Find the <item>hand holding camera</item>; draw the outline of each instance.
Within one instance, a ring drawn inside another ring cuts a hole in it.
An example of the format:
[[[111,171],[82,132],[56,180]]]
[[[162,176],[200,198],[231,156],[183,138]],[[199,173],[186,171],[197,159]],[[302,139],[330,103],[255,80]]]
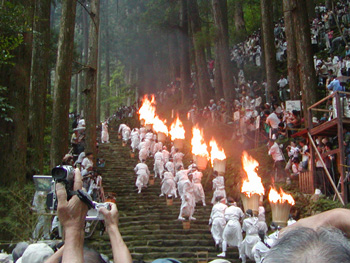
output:
[[[65,186],[61,183],[56,183],[56,192],[58,203],[57,209],[59,220],[62,225],[66,230],[72,228],[82,230],[84,226],[85,218],[88,210],[88,206],[80,200],[78,196],[74,195],[71,199],[67,200],[67,191]],[[77,191],[82,189],[82,184],[81,175],[79,169],[75,169],[74,178],[73,190]]]

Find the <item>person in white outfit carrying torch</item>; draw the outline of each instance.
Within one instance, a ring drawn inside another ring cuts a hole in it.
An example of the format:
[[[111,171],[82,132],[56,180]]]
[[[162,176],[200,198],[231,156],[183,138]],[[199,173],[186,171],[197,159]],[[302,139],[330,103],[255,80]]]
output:
[[[139,162],[134,169],[137,175],[136,183],[135,184],[138,189],[138,193],[141,193],[143,187],[147,187],[148,182],[150,173],[148,167],[145,163],[145,160],[143,159],[140,164]]]
[[[216,202],[212,209],[209,221],[209,225],[211,226],[211,233],[213,238],[215,242],[215,246],[218,248],[222,245],[222,241],[223,241],[222,237],[226,222],[224,215],[227,208],[226,202],[226,198],[225,198],[221,196],[217,196],[216,198]]]
[[[231,197],[228,198],[228,203],[229,207],[225,210],[225,218],[226,222],[227,222],[223,232],[222,253],[217,256],[220,257],[226,257],[227,246],[234,247],[238,247],[239,253],[241,248],[241,243],[243,239],[242,234],[242,230],[240,221],[244,218],[244,214],[242,210],[239,208]]]

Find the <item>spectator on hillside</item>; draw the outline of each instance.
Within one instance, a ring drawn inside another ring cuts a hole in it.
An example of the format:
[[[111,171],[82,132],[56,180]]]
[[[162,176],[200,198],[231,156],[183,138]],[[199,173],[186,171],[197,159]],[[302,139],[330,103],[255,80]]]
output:
[[[283,154],[279,146],[274,140],[270,139],[269,140],[268,144],[269,148],[268,154],[271,155],[271,156],[274,161],[275,173],[274,178],[276,182],[285,182],[286,180],[286,176],[284,168],[285,168],[285,163]]]

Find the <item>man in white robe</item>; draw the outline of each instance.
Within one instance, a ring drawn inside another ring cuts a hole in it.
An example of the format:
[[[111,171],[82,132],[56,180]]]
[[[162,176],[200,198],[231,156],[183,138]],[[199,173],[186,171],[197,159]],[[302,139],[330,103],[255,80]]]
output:
[[[178,172],[176,172],[175,181],[177,183],[178,193],[179,191],[179,196],[182,197],[184,193],[183,189],[184,187],[185,181],[188,180],[188,170],[184,170],[182,166],[180,164],[178,167]]]
[[[131,133],[131,147],[133,152],[135,152],[135,151],[138,147],[140,143],[140,138],[139,131],[136,127]]]
[[[202,172],[201,172],[197,170],[197,167],[194,163],[192,166],[192,172],[194,188],[195,202],[197,203],[200,201],[202,201],[203,206],[206,206],[205,199],[205,195],[203,187],[201,183],[202,178],[203,176]]]
[[[154,144],[153,145],[152,151],[153,157],[158,151],[162,151],[163,145],[163,143],[162,142],[158,142],[158,140],[156,139]]]
[[[211,226],[211,233],[213,238],[215,242],[215,246],[218,247],[222,244],[223,239],[222,235],[226,224],[225,216],[225,210],[227,209],[226,200],[226,199],[221,196],[216,197],[216,202],[213,207],[211,213],[209,221],[209,225]]]
[[[178,165],[184,166],[183,165],[183,160],[182,162],[184,155],[184,154],[177,149],[175,149],[175,153],[173,157],[174,161],[175,168],[179,166]]]
[[[137,175],[136,183],[135,184],[138,189],[138,193],[141,193],[143,187],[147,187],[148,182],[150,173],[148,167],[145,163],[145,160],[143,159],[140,164],[139,162],[134,169]]]
[[[251,259],[252,260],[254,260],[254,256],[252,252],[252,249],[254,246],[260,239],[258,235],[258,218],[254,216],[252,211],[253,210],[249,209],[245,212],[248,217],[249,218],[244,219],[242,227],[242,230],[247,233],[241,245],[240,257],[242,261],[242,263],[245,263],[247,257]]]
[[[125,143],[126,143],[128,142],[130,138],[131,130],[127,125],[126,128],[125,126],[122,132],[122,138]]]
[[[164,196],[171,196],[177,198],[177,192],[176,183],[174,177],[174,175],[170,172],[166,170],[163,175],[163,178],[161,182],[161,192],[160,197]]]
[[[162,155],[163,153],[163,159],[165,164],[169,161],[170,155],[171,154],[167,151],[167,147],[165,146],[163,146]]]
[[[139,157],[140,163],[142,160],[146,160],[148,156],[148,148],[147,150],[148,145],[147,144],[144,140],[143,138],[143,140],[139,145]]]
[[[141,142],[143,138],[144,139],[147,132],[146,128],[142,127],[140,129],[140,138]]]
[[[223,232],[222,253],[217,256],[220,257],[226,257],[227,246],[234,247],[238,247],[239,252],[241,248],[241,243],[243,239],[241,225],[240,221],[244,218],[244,214],[242,210],[238,207],[236,205],[233,199],[229,197],[228,200],[228,204],[230,205],[225,211],[225,215],[226,225]]]
[[[165,163],[165,168],[175,176],[175,166],[173,162],[172,163],[172,158],[170,158],[168,162]],[[163,156],[164,158],[164,155]]]
[[[214,204],[217,197],[220,196],[226,198],[226,194],[225,187],[224,178],[221,174],[220,176],[217,171],[214,171],[213,176],[214,174],[214,178],[215,177],[212,182],[213,184],[213,191],[214,189],[213,197],[211,203]]]
[[[162,180],[164,168],[163,156],[161,151],[159,150],[154,156],[154,170],[155,178],[156,178],[159,176]]]
[[[118,130],[118,134],[121,135],[122,135],[122,132],[125,127],[127,127],[127,125],[125,124],[120,124]]]
[[[109,139],[108,126],[107,121],[106,121],[102,123],[101,136],[101,142],[104,143],[109,143]]]
[[[186,217],[190,220],[197,220],[193,216],[195,209],[195,200],[192,180],[191,182],[192,177],[191,174],[188,178],[186,174],[187,179],[185,181],[184,179],[183,190],[183,194],[181,197],[181,201],[182,201],[179,215],[178,219],[181,220],[185,220]]]

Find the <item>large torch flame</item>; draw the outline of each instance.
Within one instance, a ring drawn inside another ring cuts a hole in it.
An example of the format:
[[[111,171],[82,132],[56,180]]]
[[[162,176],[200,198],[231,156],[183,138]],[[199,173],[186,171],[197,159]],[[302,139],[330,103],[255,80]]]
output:
[[[168,129],[164,122],[162,120],[161,121],[157,115],[156,115],[154,119],[153,120],[153,130],[158,133],[161,132],[165,134],[166,135],[168,135]]]
[[[171,136],[171,140],[174,141],[176,139],[185,139],[185,130],[183,124],[177,115],[177,119],[171,124],[170,130],[169,132]]]
[[[225,154],[224,149],[219,150],[218,146],[213,137],[209,143],[209,144],[211,148],[210,156],[211,160],[212,167],[214,164],[214,159],[220,160],[221,161],[226,159],[226,155]]]
[[[246,173],[248,178],[247,179],[243,181],[243,186],[242,184],[241,192],[245,194],[246,196],[251,197],[253,194],[264,195],[265,190],[264,189],[261,179],[258,175],[256,171],[256,169],[259,165],[259,163],[244,151],[243,153],[242,160],[243,168]]]
[[[280,187],[280,193],[277,192],[276,189],[272,188],[271,187],[268,198],[271,203],[281,203],[281,204],[286,202],[293,206],[294,204],[295,206],[295,202],[292,196],[292,195],[285,193]]]
[[[192,132],[193,136],[191,141],[192,149],[192,153],[197,156],[202,156],[207,158],[208,160],[209,158],[209,154],[208,152],[206,143],[204,141],[203,134],[201,130],[196,126],[192,128]]]
[[[140,121],[141,119],[145,120],[145,124],[152,124],[154,123],[155,113],[156,109],[154,105],[156,104],[154,95],[152,95],[151,100],[149,100],[147,95],[145,95],[142,101],[142,105],[138,112]]]

